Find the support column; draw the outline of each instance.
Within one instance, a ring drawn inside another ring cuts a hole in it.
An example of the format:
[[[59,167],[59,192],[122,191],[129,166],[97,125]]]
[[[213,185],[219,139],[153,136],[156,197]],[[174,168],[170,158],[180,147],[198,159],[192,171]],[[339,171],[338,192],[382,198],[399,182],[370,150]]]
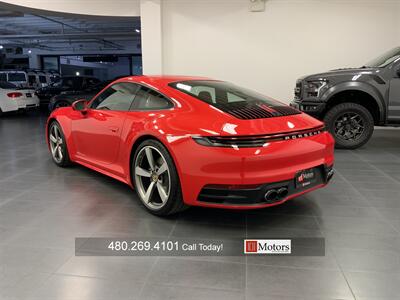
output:
[[[142,56],[143,66],[143,75],[151,75],[162,74],[162,30],[161,17],[162,11],[161,4],[162,0],[140,0],[141,35]]]

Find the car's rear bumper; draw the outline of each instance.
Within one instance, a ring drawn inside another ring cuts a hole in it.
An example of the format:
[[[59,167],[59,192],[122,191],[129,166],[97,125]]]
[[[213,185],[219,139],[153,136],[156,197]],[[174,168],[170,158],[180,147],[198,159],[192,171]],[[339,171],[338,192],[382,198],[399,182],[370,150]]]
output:
[[[199,145],[190,138],[181,141],[177,141],[173,148],[181,183],[184,202],[189,205],[204,206],[238,209],[251,209],[277,205],[299,195],[323,186],[328,182],[327,173],[333,165],[334,140],[329,133],[323,132],[315,136],[283,141],[271,142],[263,147],[245,148],[236,148],[208,147]],[[296,188],[294,180],[296,174],[300,171],[316,167],[320,169],[320,180],[305,188]],[[265,194],[268,189],[283,187],[288,187],[288,194],[274,201],[265,201]]]

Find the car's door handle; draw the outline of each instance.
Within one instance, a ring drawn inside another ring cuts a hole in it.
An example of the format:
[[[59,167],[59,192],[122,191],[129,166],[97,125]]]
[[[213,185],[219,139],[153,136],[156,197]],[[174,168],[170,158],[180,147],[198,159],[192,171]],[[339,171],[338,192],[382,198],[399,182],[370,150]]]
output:
[[[113,133],[117,133],[119,129],[118,127],[110,126],[109,128]]]

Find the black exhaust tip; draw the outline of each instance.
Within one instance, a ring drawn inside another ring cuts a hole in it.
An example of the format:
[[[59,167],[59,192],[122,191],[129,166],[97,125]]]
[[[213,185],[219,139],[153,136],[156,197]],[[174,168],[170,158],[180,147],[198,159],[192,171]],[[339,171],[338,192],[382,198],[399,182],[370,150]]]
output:
[[[281,200],[282,199],[288,196],[288,189],[285,187],[280,188],[277,192],[278,194],[278,196]]]
[[[334,170],[333,169],[329,170],[329,171],[326,176],[326,181],[329,182],[332,178],[334,174]]]
[[[276,200],[278,196],[278,192],[274,189],[270,189],[272,190],[268,190],[265,194],[264,198],[266,199],[264,200],[270,201],[268,202],[274,201]]]

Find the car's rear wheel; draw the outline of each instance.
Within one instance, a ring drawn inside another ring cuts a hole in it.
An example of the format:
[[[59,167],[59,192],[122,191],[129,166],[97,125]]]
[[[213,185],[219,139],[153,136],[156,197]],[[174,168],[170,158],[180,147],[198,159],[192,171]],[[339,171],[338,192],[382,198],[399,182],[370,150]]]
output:
[[[364,106],[354,103],[342,103],[331,108],[324,117],[324,121],[329,131],[335,138],[337,148],[348,149],[355,149],[364,145],[372,136],[374,128],[374,120],[370,112]]]
[[[52,157],[54,163],[60,167],[66,167],[71,165],[65,137],[60,125],[57,121],[53,121],[49,126],[48,137],[49,144]]]
[[[146,140],[139,145],[135,152],[134,159],[132,166],[132,173],[134,180],[135,189],[140,199],[146,208],[152,213],[156,215],[163,216],[174,214],[182,210],[186,207],[183,202],[178,174],[172,158],[166,148],[159,142],[155,140]]]

